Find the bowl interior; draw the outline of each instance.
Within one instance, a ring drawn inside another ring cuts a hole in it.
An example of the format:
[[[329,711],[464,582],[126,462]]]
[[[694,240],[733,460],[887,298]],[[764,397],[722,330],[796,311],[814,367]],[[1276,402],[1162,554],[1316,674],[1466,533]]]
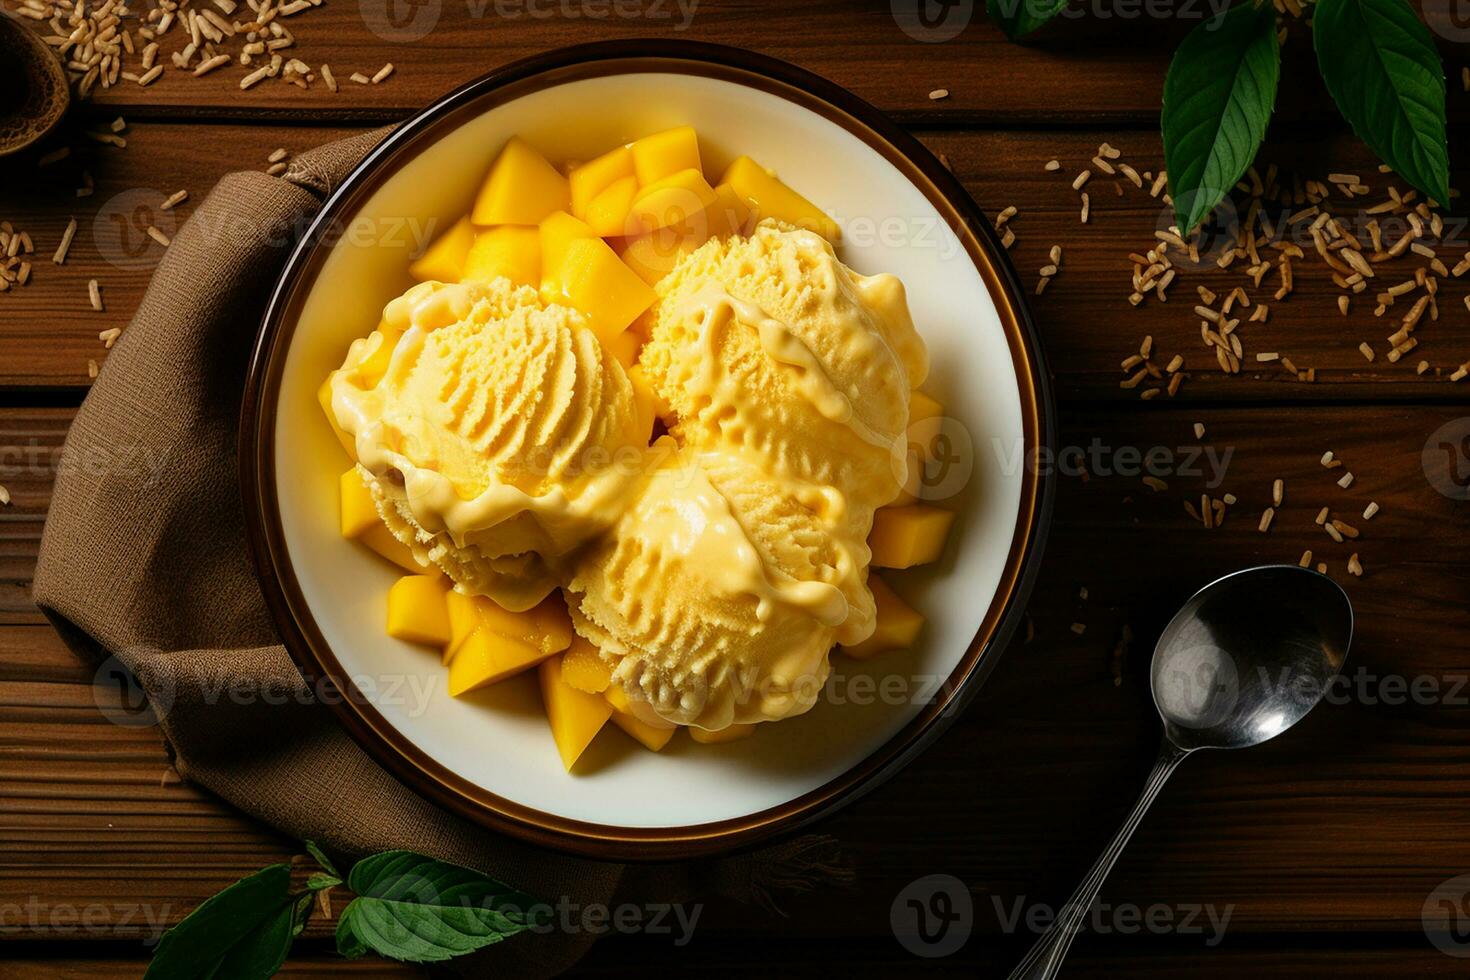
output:
[[[993,601],[1011,555],[1022,495],[1022,406],[1016,371],[994,300],[964,248],[929,199],[886,158],[838,123],[776,94],[727,79],[672,72],[642,71],[563,81],[486,109],[405,162],[342,227],[306,298],[289,344],[277,400],[274,456],[281,529],[303,600],[336,659],[402,741],[470,784],[533,811],[605,827],[670,829],[726,821],[777,808],[845,774],[899,732],[961,663]],[[938,502],[960,513],[943,562],[889,578],[929,620],[916,648],[861,663],[835,655],[832,682],[815,708],[803,717],[761,727],[750,740],[704,747],[681,737],[655,755],[618,733],[602,734],[572,776],[562,772],[532,676],[519,677],[467,698],[450,698],[436,654],[384,636],[385,595],[398,572],[337,534],[336,480],[349,463],[321,418],[314,393],[353,339],[372,330],[385,303],[410,285],[405,265],[424,243],[467,211],[483,174],[508,136],[519,133],[553,160],[585,159],[641,135],[686,122],[698,130],[707,171],[716,172],[742,152],[760,161],[839,220],[845,229],[842,259],[862,273],[894,272],[905,282],[915,320],[931,351],[934,368],[928,390],[945,402],[956,463],[937,488]]]

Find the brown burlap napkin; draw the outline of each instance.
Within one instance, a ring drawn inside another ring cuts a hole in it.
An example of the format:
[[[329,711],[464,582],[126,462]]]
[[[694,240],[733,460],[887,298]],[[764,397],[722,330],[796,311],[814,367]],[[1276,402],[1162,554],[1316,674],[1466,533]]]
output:
[[[626,867],[571,858],[499,836],[448,814],[410,791],[368,757],[309,692],[274,631],[246,553],[237,479],[236,432],[246,364],[269,290],[285,263],[291,243],[332,189],[388,130],[378,130],[300,154],[282,178],[247,171],[227,175],[172,241],[132,322],[117,344],[68,433],[43,539],[34,597],[73,649],[97,661],[113,656],[135,675],[154,708],[182,775],[296,839],[311,839],[350,855],[403,847],[476,868],[550,902],[585,907],[696,901],[716,891],[746,899],[765,899],[772,888],[802,888],[835,876],[830,838],[803,838],[739,859],[664,867]],[[558,928],[491,947],[460,968],[504,976],[544,976],[571,966],[595,936],[587,930]]]

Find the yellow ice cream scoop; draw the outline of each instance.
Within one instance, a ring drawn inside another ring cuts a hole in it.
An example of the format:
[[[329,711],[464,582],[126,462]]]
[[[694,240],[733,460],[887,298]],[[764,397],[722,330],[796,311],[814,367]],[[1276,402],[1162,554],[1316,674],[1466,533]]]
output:
[[[500,278],[487,283],[421,283],[387,305],[379,331],[354,344],[343,366],[331,379],[331,406],[340,428],[350,436],[388,527],[418,554],[439,566],[467,592],[491,596],[508,609],[529,609],[557,584],[556,562],[615,522],[626,487],[641,471],[648,436],[626,372],[573,310],[541,304],[535,291]]]

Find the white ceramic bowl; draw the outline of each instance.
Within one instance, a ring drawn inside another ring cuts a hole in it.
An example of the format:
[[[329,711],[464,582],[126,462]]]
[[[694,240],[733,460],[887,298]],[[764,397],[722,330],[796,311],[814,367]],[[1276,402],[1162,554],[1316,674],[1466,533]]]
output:
[[[337,190],[289,264],[270,308],[252,370],[242,425],[242,476],[260,576],[287,645],[308,677],[348,694],[335,708],[369,752],[422,792],[472,818],[531,839],[598,856],[665,857],[727,848],[808,822],[877,783],[938,732],[979,685],[1020,613],[1047,512],[1047,486],[1023,461],[1050,440],[1050,412],[1038,349],[1009,265],[975,206],[934,157],[863,102],[795,68],[735,50],[704,45],[622,42],[569,49],[509,67],[458,91],[395,132]],[[619,734],[601,734],[571,776],[562,770],[531,674],[457,700],[445,692],[445,670],[430,651],[385,636],[385,593],[400,572],[338,535],[337,478],[349,464],[321,416],[315,391],[354,339],[373,329],[383,305],[411,284],[405,266],[426,240],[466,212],[492,159],[509,136],[518,133],[552,159],[585,159],[638,136],[687,122],[697,129],[707,170],[716,173],[737,154],[750,154],[838,219],[845,229],[841,258],[861,273],[893,272],[902,279],[935,368],[926,389],[944,402],[961,462],[931,493],[960,514],[943,562],[889,577],[929,622],[917,647],[860,663],[837,655],[827,695],[805,716],[761,726],[749,740],[708,747],[680,737],[656,755]]]

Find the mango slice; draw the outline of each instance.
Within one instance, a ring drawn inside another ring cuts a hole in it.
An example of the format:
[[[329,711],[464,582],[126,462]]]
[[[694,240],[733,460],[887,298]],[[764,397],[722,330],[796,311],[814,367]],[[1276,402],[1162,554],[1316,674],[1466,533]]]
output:
[[[503,225],[478,233],[464,260],[460,281],[489,282],[502,276],[517,285],[538,286],[541,278],[541,251],[539,227]]]
[[[648,285],[654,286],[670,272],[680,259],[696,250],[705,239],[683,233],[675,229],[666,228],[629,239],[624,245],[620,254],[623,261]]]
[[[923,615],[912,608],[888,586],[886,582],[875,573],[868,578],[868,585],[874,597],[876,609],[876,629],[869,639],[850,647],[841,647],[842,651],[850,657],[865,659],[879,653],[897,649],[908,649],[916,641],[925,621]]]
[[[720,744],[739,740],[750,736],[754,731],[756,726],[752,724],[734,724],[718,731],[710,731],[692,726],[688,727],[690,736],[694,741],[703,744]]]
[[[566,212],[558,211],[550,215],[540,223],[538,230],[541,270],[540,293],[544,303],[566,303],[560,284],[554,274],[559,270],[573,241],[598,237],[586,223]]]
[[[446,662],[451,662],[457,655],[458,650],[478,632],[492,633],[518,642],[547,654],[560,652],[570,647],[574,634],[561,592],[554,591],[534,607],[521,613],[507,610],[490,598],[483,596],[468,596],[455,592],[448,599],[447,608],[450,631],[446,648]]]
[[[447,584],[440,575],[409,575],[400,579],[390,588],[387,598],[387,633],[391,637],[409,642],[433,645],[443,645],[449,641],[450,631],[446,601]]]
[[[626,178],[633,178],[636,186],[634,159],[630,148],[623,145],[586,163],[571,169],[568,174],[571,213],[586,221],[586,211],[591,202],[612,184]]]
[[[955,515],[952,511],[924,504],[881,507],[876,511],[868,542],[873,554],[871,564],[875,567],[902,569],[935,561],[942,552]]]
[[[757,222],[765,218],[775,218],[797,227],[811,229],[833,243],[840,240],[841,230],[834,221],[812,203],[792,189],[749,157],[743,156],[732,163],[723,176],[721,183],[728,184],[750,209],[753,221]]]
[[[629,176],[615,181],[596,196],[587,206],[584,214],[580,215],[599,237],[623,236],[630,230],[630,212],[639,190],[636,178]]]
[[[450,695],[458,697],[465,693],[506,679],[541,663],[554,654],[516,639],[483,629],[473,632],[456,651],[449,663],[447,688]]]
[[[562,657],[562,676],[567,683],[579,690],[594,694],[604,693],[611,683],[612,673],[611,669],[602,658],[597,648],[582,636],[576,636]]]
[[[552,656],[542,661],[538,668],[538,679],[549,724],[565,769],[570,772],[579,757],[612,715],[614,709],[603,696],[579,690],[567,683],[562,674],[562,657]]]
[[[631,329],[626,329],[607,343],[607,350],[627,369],[631,369],[637,361],[644,339],[640,334]]]
[[[676,227],[696,220],[718,201],[718,196],[698,169],[692,168],[676,172],[654,182],[642,184],[631,204],[630,220],[645,232],[667,227]]]
[[[459,281],[466,257],[475,239],[475,228],[467,216],[462,218],[447,231],[429,245],[425,252],[409,266],[410,275],[418,281],[437,281],[450,283]]]
[[[654,388],[640,365],[636,364],[626,372],[634,390],[635,402],[639,409],[641,429],[651,441],[654,420],[663,420],[667,426],[673,419],[672,408]]]
[[[527,143],[518,137],[512,137],[492,165],[471,212],[471,222],[480,226],[507,224],[534,225],[553,212],[566,209],[570,202],[569,181]]]
[[[551,293],[583,314],[589,326],[604,344],[609,343],[655,300],[655,293],[636,273],[623,262],[607,243],[599,238],[571,240],[559,265],[546,265],[547,280],[543,280],[543,295],[549,285]]]
[[[611,718],[614,724],[650,750],[657,752],[667,745],[678,729],[674,725],[654,725],[641,720],[629,710],[629,702],[626,694],[620,686],[612,685],[607,688],[604,695],[612,711]]]
[[[939,423],[930,420],[943,419],[945,406],[931,396],[919,391],[912,391],[910,398],[909,426],[908,434],[916,438],[909,441],[907,451],[909,471],[905,486],[890,505],[901,506],[917,503],[920,498],[914,491],[919,488],[924,466],[931,458],[931,438],[939,432]]]
[[[640,184],[649,185],[679,171],[690,169],[702,170],[696,132],[691,126],[681,126],[644,137],[631,144],[631,153],[637,178]]]
[[[722,238],[744,233],[751,218],[750,208],[733,186],[726,182],[722,182],[714,188],[716,200],[708,209],[707,229],[709,236]]]
[[[396,539],[380,519],[370,492],[357,469],[353,467],[344,473],[339,481],[340,495],[340,528],[343,537],[357,541],[389,561],[409,572],[421,573],[427,570],[415,558],[409,548]]]
[[[912,391],[910,395],[909,412],[909,425],[932,418],[944,416],[944,405],[929,395],[920,391]]]
[[[331,374],[318,389],[318,401],[334,434],[350,458],[356,461],[355,444],[354,437],[345,432],[339,425],[332,407]]]

